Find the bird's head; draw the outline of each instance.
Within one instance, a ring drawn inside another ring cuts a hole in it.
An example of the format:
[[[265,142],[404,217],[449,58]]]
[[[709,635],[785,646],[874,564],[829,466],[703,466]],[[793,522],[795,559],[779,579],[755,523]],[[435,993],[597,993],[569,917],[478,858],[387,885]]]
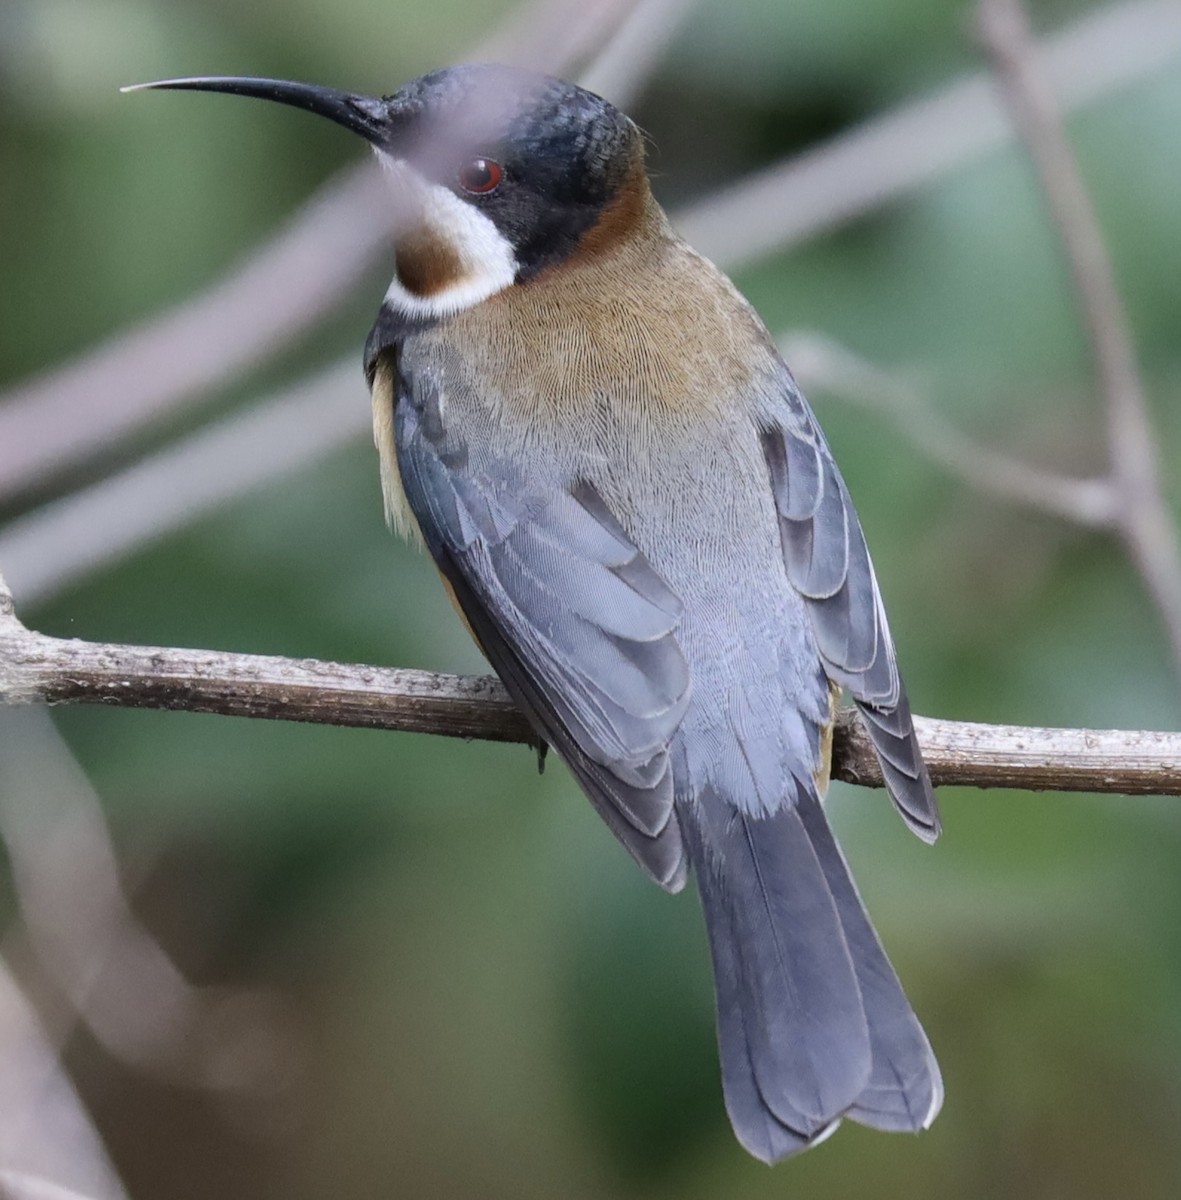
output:
[[[510,286],[522,284],[585,253],[601,252],[612,240],[627,235],[638,221],[649,196],[643,164],[643,139],[633,122],[603,98],[562,80],[502,66],[465,64],[430,72],[385,97],[370,97],[302,83],[244,77],[204,77],[161,81],[137,87],[215,91],[275,100],[328,117],[367,139],[390,174],[397,271],[387,299],[406,316],[434,317],[460,311]]]

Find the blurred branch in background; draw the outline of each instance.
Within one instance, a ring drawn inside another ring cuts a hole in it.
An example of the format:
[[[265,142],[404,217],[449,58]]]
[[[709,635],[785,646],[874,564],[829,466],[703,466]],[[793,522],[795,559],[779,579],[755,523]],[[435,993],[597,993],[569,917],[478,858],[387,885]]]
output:
[[[1022,504],[1089,528],[1112,529],[1116,520],[1116,496],[1109,480],[1065,477],[1021,461],[980,442],[955,429],[919,391],[896,374],[869,362],[821,333],[797,332],[780,339],[780,347],[796,376],[810,393],[822,391],[871,411],[885,413],[895,422],[914,449],[954,477],[997,499]]]
[[[1177,668],[1181,672],[1181,546],[1176,525],[1163,494],[1152,426],[1128,320],[1094,207],[1066,138],[1051,90],[1035,59],[1033,35],[1021,0],[978,0],[978,26],[1018,132],[1031,157],[1072,274],[1076,296],[1094,360],[1096,378],[1107,410],[1109,485],[1115,504],[1115,525],[1162,619]]]
[[[275,352],[341,302],[385,240],[384,222],[373,187],[373,171],[353,168],[327,184],[278,236],[260,247],[247,264],[203,295],[0,398],[0,500],[12,497],[61,470],[93,458]],[[691,243],[729,269],[790,246],[873,209],[1005,143],[1011,136],[986,77],[980,74],[898,109],[697,203],[676,218]],[[1181,9],[1171,0],[1130,0],[1095,13],[1047,40],[1038,55],[1056,95],[1067,110],[1089,103],[1163,67],[1181,51]],[[650,65],[661,22],[667,27],[683,7],[669,0],[646,0],[603,57],[603,88],[625,97]],[[564,29],[584,32],[562,51],[574,57],[633,6],[618,3],[590,6],[595,29],[569,16],[587,6],[560,4],[541,6]],[[621,35],[632,27],[645,32],[638,48]],[[529,6],[520,27],[533,29],[538,6]],[[564,64],[550,59],[543,65],[558,71]]]
[[[730,271],[821,233],[836,228],[1009,143],[1013,137],[988,76],[981,72],[953,84],[924,99],[909,102],[781,164],[774,165],[700,201],[677,216],[677,224],[687,240]],[[1181,7],[1173,0],[1134,0],[1100,9],[1041,41],[1035,50],[1038,66],[1065,111],[1078,109],[1166,66],[1181,50]]]
[[[61,1065],[56,1051],[8,968],[0,962],[0,1198],[10,1200],[82,1200],[126,1200],[126,1196],[90,1118]]]
[[[274,479],[320,460],[332,449],[364,433],[370,424],[369,407],[358,362],[350,359],[308,377],[279,394],[254,403],[133,464],[121,472],[13,520],[0,530],[0,559],[23,600],[35,601],[49,596],[93,570],[106,566],[193,522],[203,514]]]
[[[84,1194],[71,1189],[62,1187],[41,1177],[18,1172],[0,1170],[0,1200],[98,1200],[94,1194]]]
[[[614,104],[623,109],[629,108],[655,70],[666,49],[672,31],[691,6],[694,0],[642,0],[634,8],[612,39],[580,77],[581,85],[596,93],[609,97]]]
[[[630,21],[638,10],[665,7],[666,0],[557,0],[533,0],[523,5],[489,37],[466,53],[474,61],[495,61],[547,72],[575,70],[588,61],[597,62],[628,28]]]
[[[275,1101],[292,1077],[296,1051],[277,998],[259,993],[192,987],[132,913],[120,881],[118,866],[98,797],[44,710],[11,709],[0,714],[0,838],[6,847],[25,930],[38,965],[69,1005],[55,1040],[64,1044],[75,1019],[81,1019],[110,1054],[139,1070],[171,1082]]]
[[[467,678],[395,669],[208,651],[104,644],[53,638],[27,630],[16,618],[10,594],[0,578],[0,704],[95,703],[387,729],[535,744],[535,737],[498,681],[489,677]],[[935,784],[1181,795],[1181,734],[1144,731],[1061,730],[998,726],[916,718],[916,727]],[[833,777],[872,787],[883,784],[871,743],[852,712],[841,713],[834,745]]]
[[[0,401],[0,497],[12,495],[54,473],[105,452],[186,403],[226,383],[269,356],[320,319],[325,318],[342,302],[387,237],[381,217],[383,190],[378,172],[367,162],[326,183],[277,236],[253,254],[245,264],[209,290],[109,342],[79,360],[28,383]]]

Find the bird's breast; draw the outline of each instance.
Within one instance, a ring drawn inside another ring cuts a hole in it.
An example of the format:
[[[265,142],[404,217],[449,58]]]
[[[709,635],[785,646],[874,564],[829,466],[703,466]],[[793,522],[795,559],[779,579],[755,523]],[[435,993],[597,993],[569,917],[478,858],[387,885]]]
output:
[[[466,425],[479,437],[502,445],[547,440],[556,446],[579,446],[588,452],[613,452],[632,444],[645,452],[678,441],[722,436],[754,413],[777,360],[770,340],[758,319],[724,276],[668,233],[631,240],[607,254],[548,271],[526,284],[509,288],[443,323],[423,340],[422,350],[445,389],[446,420]]]
[[[398,350],[401,376],[437,409],[431,418],[463,444],[472,468],[495,476],[510,464],[514,477],[539,490],[570,487],[579,478],[592,483],[652,560],[676,553],[691,557],[689,564],[666,564],[685,574],[695,565],[715,570],[737,559],[771,561],[776,555],[777,524],[760,438],[765,415],[782,383],[782,365],[763,325],[726,277],[672,235],[660,210],[653,206],[639,235],[510,288],[407,337]],[[392,449],[387,453],[387,503],[396,519],[404,512]]]

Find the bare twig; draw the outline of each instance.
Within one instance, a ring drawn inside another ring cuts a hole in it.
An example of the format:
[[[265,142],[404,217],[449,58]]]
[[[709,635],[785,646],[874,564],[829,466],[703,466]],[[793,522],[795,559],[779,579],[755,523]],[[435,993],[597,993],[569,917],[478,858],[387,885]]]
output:
[[[217,652],[104,644],[52,638],[26,630],[11,612],[0,620],[0,703],[97,703],[431,733],[464,738],[533,742],[530,729],[498,681],[375,667]],[[1181,733],[1033,729],[917,719],[916,726],[934,782],[979,786],[1181,795]],[[871,742],[853,713],[840,715],[834,749],[833,777],[872,786],[882,785]]]
[[[517,742],[535,741],[525,721],[496,679],[443,676],[415,670],[346,665],[316,661],[159,648],[141,648],[56,639],[27,630],[12,614],[0,618],[0,703],[97,703],[184,710],[442,734],[448,736]]]
[[[355,169],[330,182],[284,232],[258,249],[241,276],[233,275],[205,295],[0,398],[0,500],[69,463],[80,462],[274,351],[317,315],[308,306],[333,305],[361,275],[367,260],[364,247],[381,245],[380,221],[374,222],[370,175]],[[677,223],[697,247],[730,269],[813,236],[902,195],[1004,143],[1009,134],[985,78],[975,77],[870,121],[810,153],[763,171],[680,212]],[[1043,62],[1064,107],[1077,108],[1157,70],[1181,51],[1181,10],[1173,0],[1131,0],[1087,17],[1045,42]],[[232,302],[236,314],[248,308],[253,317],[239,321],[228,340],[198,335],[205,329],[223,327],[215,307]],[[271,313],[274,323],[258,328],[255,317]],[[287,285],[295,264],[299,264],[298,286]],[[333,226],[326,238],[320,221]]]
[[[1148,406],[1137,365],[1130,326],[1094,208],[1067,141],[1050,88],[1035,59],[1032,34],[1021,0],[978,0],[979,27],[1018,132],[1033,161],[1052,218],[1062,242],[1095,363],[1095,372],[1106,405],[1112,486],[1116,501],[1116,526],[1136,564],[1163,622],[1178,667],[1181,671],[1181,546],[1175,521],[1164,499]]]
[[[794,333],[780,342],[785,357],[803,386],[811,394],[824,390],[865,408],[884,413],[896,422],[912,446],[934,463],[970,485],[998,499],[1020,503],[1083,526],[1104,529],[1114,526],[1116,511],[1115,491],[1107,480],[1071,478],[1029,464],[986,446],[952,427],[939,411],[896,375],[865,360],[829,338],[815,333]]]

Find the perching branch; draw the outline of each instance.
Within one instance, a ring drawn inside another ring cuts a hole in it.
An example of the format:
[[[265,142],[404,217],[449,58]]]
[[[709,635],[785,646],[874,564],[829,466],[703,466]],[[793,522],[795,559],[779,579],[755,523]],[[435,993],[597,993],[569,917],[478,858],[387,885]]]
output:
[[[458,677],[411,670],[209,651],[104,644],[50,637],[26,629],[16,617],[9,592],[0,577],[0,704],[89,703],[204,712],[335,725],[433,733],[453,737],[536,743],[531,730],[499,682],[491,677]],[[1145,731],[1102,731],[1001,726],[916,718],[916,727],[935,784],[1120,793],[1181,795],[1181,734]],[[881,786],[881,777],[870,741],[852,711],[838,715],[832,777],[868,786]]]
[[[1096,213],[1065,135],[1056,103],[1035,59],[1035,42],[1021,0],[979,0],[978,21],[982,39],[1019,135],[1033,163],[1050,214],[1068,262],[1107,415],[1111,486],[1116,501],[1114,526],[1124,542],[1162,619],[1177,665],[1181,669],[1181,540],[1163,494],[1153,431],[1128,320]]]

